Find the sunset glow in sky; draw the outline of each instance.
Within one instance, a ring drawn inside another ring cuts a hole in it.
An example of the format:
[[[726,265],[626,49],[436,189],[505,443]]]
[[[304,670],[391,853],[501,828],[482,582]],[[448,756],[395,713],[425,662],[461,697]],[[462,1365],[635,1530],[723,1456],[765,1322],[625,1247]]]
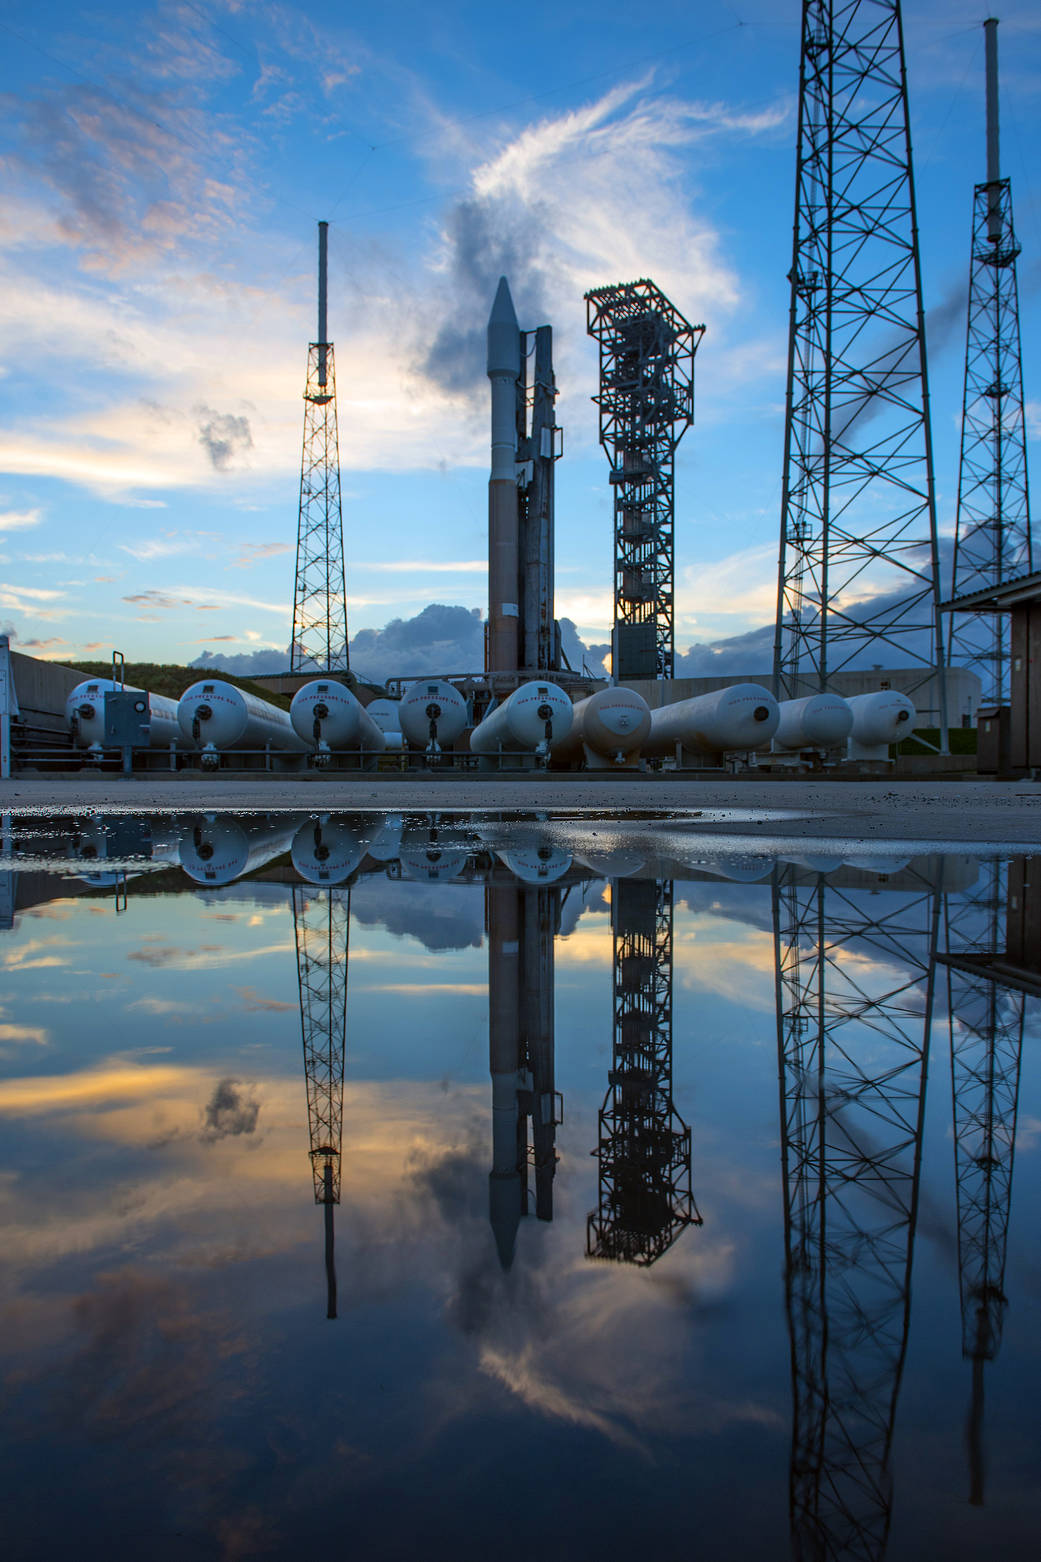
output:
[[[141,5],[12,2],[0,18],[4,201],[0,205],[0,622],[17,648],[60,660],[91,655],[188,662],[204,651],[240,654],[289,645],[306,347],[315,332],[316,220],[330,220],[330,331],[336,350],[350,633],[377,628],[436,603],[485,607],[488,405],[483,332],[499,272],[508,273],[522,327],[552,322],[566,455],[557,468],[557,608],[589,643],[607,640],[611,614],[611,497],[595,422],[596,347],[585,335],[584,291],[608,282],[650,275],[690,320],[707,326],[696,364],[696,419],[677,460],[677,647],[746,633],[772,620],[776,586],[800,14],[796,0],[730,0],[710,8],[665,0],[650,11],[608,1],[592,12],[534,1],[513,37],[505,10],[469,3],[359,7],[322,0],[147,0]],[[906,0],[904,13],[930,352],[940,528],[953,530],[973,182],[984,177],[982,10],[964,0]],[[1031,461],[1037,470],[1041,407],[1040,14],[1027,0],[1012,0],[1000,14],[1003,172],[1013,179]]]

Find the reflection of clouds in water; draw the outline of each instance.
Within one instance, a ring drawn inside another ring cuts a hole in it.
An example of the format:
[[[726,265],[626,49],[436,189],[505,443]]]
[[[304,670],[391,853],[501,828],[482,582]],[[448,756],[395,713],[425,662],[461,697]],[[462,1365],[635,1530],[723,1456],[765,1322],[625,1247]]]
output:
[[[212,1096],[204,1109],[201,1136],[203,1142],[210,1143],[223,1138],[254,1133],[261,1108],[251,1085],[241,1089],[238,1080],[224,1077],[217,1083]]]
[[[237,986],[234,990],[241,1000],[241,1006],[248,1012],[299,1012],[299,1003],[289,1002],[258,994],[253,986]]]
[[[780,1428],[783,1420],[770,1406],[710,1399],[688,1380],[689,1356],[700,1347],[697,1325],[728,1311],[735,1280],[734,1244],[698,1234],[654,1269],[645,1272],[607,1264],[592,1265],[562,1247],[584,1240],[574,1222],[548,1227],[524,1220],[516,1261],[508,1273],[501,1270],[488,1218],[488,1149],[476,1124],[471,1138],[448,1150],[433,1149],[413,1155],[410,1172],[416,1198],[427,1212],[422,1226],[440,1262],[446,1317],[472,1344],[476,1376],[460,1374],[458,1356],[439,1370],[431,1392],[438,1416],[445,1421],[479,1413],[490,1384],[540,1416],[595,1432],[619,1447],[651,1457],[651,1442],[663,1434],[754,1421]]]
[[[484,887],[480,884],[422,883],[409,880],[407,884],[374,877],[361,880],[352,891],[351,907],[352,919],[364,926],[381,925],[391,934],[414,938],[429,950],[480,948],[484,940]]]

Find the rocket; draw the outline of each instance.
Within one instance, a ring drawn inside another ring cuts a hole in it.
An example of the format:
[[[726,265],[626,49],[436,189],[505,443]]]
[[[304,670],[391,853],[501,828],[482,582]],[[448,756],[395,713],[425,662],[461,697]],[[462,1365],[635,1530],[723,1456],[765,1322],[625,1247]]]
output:
[[[487,327],[487,373],[491,383],[491,460],[488,537],[489,559],[488,664],[489,672],[509,672],[518,668],[520,647],[519,561],[520,537],[519,502],[517,482],[517,384],[521,371],[519,327],[507,280],[501,276]]]

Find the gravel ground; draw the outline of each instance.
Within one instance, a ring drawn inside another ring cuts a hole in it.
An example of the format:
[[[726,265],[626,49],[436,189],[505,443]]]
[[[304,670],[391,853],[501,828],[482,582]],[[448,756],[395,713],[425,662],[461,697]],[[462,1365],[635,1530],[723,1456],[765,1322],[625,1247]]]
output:
[[[705,809],[704,830],[751,838],[917,842],[1041,849],[1041,783],[880,781],[876,782],[697,780],[659,775],[633,776],[536,773],[519,779],[417,774],[315,778],[294,776],[245,778],[187,773],[181,776],[118,777],[82,774],[63,778],[22,776],[0,783],[0,810],[12,813],[82,812],[87,809],[132,813],[276,810],[502,811],[598,812],[620,816],[646,810],[680,818]]]

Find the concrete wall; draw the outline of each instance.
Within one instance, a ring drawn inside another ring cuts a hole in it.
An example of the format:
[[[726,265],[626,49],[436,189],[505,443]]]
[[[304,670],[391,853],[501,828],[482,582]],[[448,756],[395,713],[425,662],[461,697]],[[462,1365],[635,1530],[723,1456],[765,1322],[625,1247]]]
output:
[[[849,670],[835,674],[828,682],[829,690],[845,697],[891,688],[907,693],[914,702],[918,713],[917,727],[939,726],[939,695],[936,676],[930,675],[923,681],[923,668]],[[742,674],[669,680],[625,680],[625,685],[641,694],[652,709],[745,682],[760,684],[768,690],[772,688],[772,674],[767,671]],[[963,668],[950,668],[946,676],[949,723],[951,727],[974,726],[980,701],[981,681],[975,673]]]
[[[79,671],[13,651],[10,656],[13,679],[22,721],[28,725],[65,731],[64,707],[67,696],[76,685],[84,681],[86,675]]]

